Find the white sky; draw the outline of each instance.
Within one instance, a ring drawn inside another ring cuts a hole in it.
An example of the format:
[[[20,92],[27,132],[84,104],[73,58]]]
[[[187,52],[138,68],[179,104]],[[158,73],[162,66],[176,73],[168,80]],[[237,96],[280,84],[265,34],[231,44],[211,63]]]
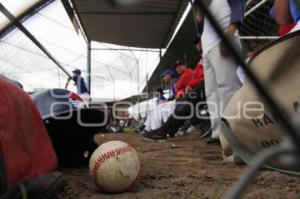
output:
[[[159,52],[120,51],[102,50],[92,52],[92,97],[104,100],[121,99],[137,94],[144,88],[147,74],[150,77],[158,63],[159,59]],[[6,75],[19,81],[23,84],[26,91],[31,91],[38,88],[63,88],[67,77],[61,72],[55,64],[51,61],[22,33],[17,29],[0,40],[0,73]],[[34,16],[29,19],[23,24],[54,56],[70,73],[75,68],[80,68],[83,72],[83,77],[86,76],[85,70],[87,61],[86,54],[86,44],[82,36],[76,33],[60,1],[57,0]],[[34,0],[0,0],[10,11],[14,11]],[[130,48],[107,44],[95,42],[91,43],[93,48]],[[0,28],[5,22],[4,17],[0,15]],[[71,85],[70,90],[75,91],[75,87]]]

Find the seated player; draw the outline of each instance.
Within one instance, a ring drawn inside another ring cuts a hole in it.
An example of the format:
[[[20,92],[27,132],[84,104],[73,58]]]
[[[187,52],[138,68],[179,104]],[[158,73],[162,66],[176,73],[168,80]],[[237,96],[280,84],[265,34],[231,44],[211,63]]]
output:
[[[183,60],[177,60],[175,64],[175,68],[177,72],[180,76],[175,85],[176,99],[178,99],[184,95],[189,82],[190,82],[193,76],[193,71],[189,68],[186,65]],[[161,105],[159,108],[160,112],[162,115],[163,122],[166,122],[169,117],[173,112],[175,108],[175,101]],[[188,129],[191,125],[190,123],[186,123],[186,125],[183,125],[182,129],[180,130],[184,131],[188,130]],[[156,128],[161,127],[162,124],[161,122],[161,125]]]
[[[157,99],[156,100],[156,104],[158,105],[167,101],[167,100],[164,95],[163,89],[162,88],[158,88],[156,91],[155,93],[154,91],[154,95]]]
[[[169,113],[167,112],[173,112],[168,110],[174,110],[174,104],[173,100],[174,100],[176,95],[175,86],[177,80],[176,75],[174,71],[170,69],[166,69],[162,74],[161,76],[162,76],[164,82],[169,85],[169,95],[167,99],[161,99],[163,96],[162,88],[157,90],[160,91],[159,99],[156,104],[159,106],[154,106],[153,110],[149,113],[145,122],[144,127],[145,131],[149,131],[158,128],[163,124],[164,118],[166,118],[169,116],[165,116]],[[167,103],[162,103],[165,102]]]
[[[164,83],[168,84],[169,95],[168,96],[167,101],[171,101],[175,99],[176,95],[176,90],[175,86],[178,79],[177,78],[176,74],[173,70],[169,69],[166,69],[162,74],[161,76],[164,82]]]
[[[144,124],[144,129],[147,131],[157,128],[157,126],[161,126],[162,121],[162,117],[160,111],[159,105],[163,103],[167,102],[167,100],[164,96],[163,90],[162,88],[158,88],[153,94],[154,97],[156,98],[155,103],[155,104],[153,103],[152,109],[148,114],[146,118],[146,120]]]
[[[187,82],[183,90],[177,88],[183,88],[177,85],[176,84],[177,89],[181,94],[176,95],[180,97],[176,101],[175,108],[172,114],[169,116],[167,121],[159,128],[149,132],[142,134],[142,138],[147,141],[165,141],[168,135],[172,138],[176,134],[180,127],[184,125],[185,121],[187,121],[186,116],[193,115],[190,119],[191,123],[195,124],[200,122],[207,123],[210,121],[208,118],[201,120],[198,116],[197,111],[193,110],[197,107],[197,104],[206,104],[205,90],[204,85],[204,79],[203,66],[201,60],[192,74],[192,75]],[[176,66],[177,71],[182,73],[182,75],[186,75],[183,70],[185,66],[181,63],[177,61]],[[203,133],[207,135],[210,129],[210,125],[206,125],[206,129],[203,129]],[[197,43],[197,48],[201,54],[202,49],[199,39]],[[187,80],[185,76],[183,76],[184,78],[179,85],[183,84]],[[186,104],[189,103],[190,105]]]
[[[185,89],[185,93],[187,94],[194,89],[200,83],[204,81],[204,72],[203,65],[202,52],[202,48],[201,39],[198,37],[197,37],[194,43],[195,43],[196,48],[200,55],[200,60],[196,66],[193,72],[193,75],[192,80],[190,80],[186,88]]]
[[[203,67],[202,50],[202,46],[200,37],[197,37],[194,42],[196,48],[199,53],[200,57],[200,60],[196,66],[193,72],[193,77],[191,81],[188,84],[185,90],[186,95],[187,94],[193,90],[197,85],[203,81],[204,81],[204,71]],[[179,133],[179,134],[183,134],[188,131],[188,130],[192,125],[193,124],[189,121],[186,121],[179,131],[183,133]],[[201,125],[197,125],[198,128],[198,126],[200,127],[200,131],[203,131],[203,126]],[[201,137],[203,136],[204,137],[207,135],[205,134],[204,133]],[[210,132],[206,130],[206,134]],[[202,106],[201,108],[203,108]],[[206,115],[206,112],[205,113]]]
[[[180,77],[176,83],[176,99],[180,98],[181,97],[185,94],[186,88],[193,77],[193,70],[187,67],[183,60],[177,60],[175,64],[175,68],[178,73],[180,76]]]
[[[155,107],[149,115],[145,123],[145,130],[148,131],[156,129],[162,126],[163,122],[166,122],[169,117],[172,113],[174,109],[175,105],[175,102],[172,102],[171,99],[173,99],[173,96],[167,101],[171,101],[169,103],[158,105],[160,106]],[[185,90],[188,84],[191,80],[193,76],[193,70],[192,70],[185,65],[184,61],[180,60],[177,60],[175,64],[176,71],[177,71],[180,76],[178,80],[176,81],[175,86],[176,97],[174,98],[178,99],[184,95],[185,94]],[[174,93],[174,86],[173,84],[171,88],[172,93]]]

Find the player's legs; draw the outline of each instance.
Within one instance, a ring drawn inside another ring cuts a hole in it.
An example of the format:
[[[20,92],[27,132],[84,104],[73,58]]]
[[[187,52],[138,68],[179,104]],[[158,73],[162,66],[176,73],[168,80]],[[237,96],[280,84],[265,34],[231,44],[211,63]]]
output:
[[[209,55],[209,59],[214,72],[215,72],[215,78],[217,86],[217,90],[219,102],[219,108],[218,106],[219,114],[219,118],[216,119],[217,123],[212,135],[213,138],[218,138],[221,129],[220,126],[220,119],[229,101],[234,94],[241,86],[241,84],[238,78],[236,73],[237,65],[233,58],[231,56],[223,57],[220,53],[219,46],[215,46],[217,47],[213,48]],[[207,75],[206,78],[208,78]]]
[[[210,58],[213,56],[211,56],[212,52],[210,51],[204,58],[205,88],[206,99],[210,116],[211,120],[212,138],[218,138],[218,136],[220,129],[219,105],[219,99],[218,88],[215,71]]]
[[[176,102],[174,99],[173,101],[171,101],[161,104],[160,107],[161,109],[163,122],[165,123],[169,117],[173,112],[175,108]]]
[[[162,126],[162,122],[163,122],[162,118],[162,114],[160,110],[159,105],[154,105],[153,108],[154,109],[150,112],[149,113],[145,122],[145,129],[146,131],[150,131],[158,128]]]
[[[196,103],[205,101],[204,88],[204,83],[203,83],[199,85],[198,85],[196,90],[195,91],[194,95],[186,95],[176,101],[176,107],[172,115],[168,118],[167,122],[162,125],[162,127],[153,131],[142,134],[143,139],[149,141],[161,141],[166,139],[168,133],[171,137],[172,137],[184,123],[186,120],[194,118]]]

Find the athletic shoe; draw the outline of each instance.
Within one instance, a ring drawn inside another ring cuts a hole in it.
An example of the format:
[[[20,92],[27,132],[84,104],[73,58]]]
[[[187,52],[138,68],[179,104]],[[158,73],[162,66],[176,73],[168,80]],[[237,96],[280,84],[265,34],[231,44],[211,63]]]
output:
[[[158,130],[154,130],[152,131],[143,133],[141,136],[142,136],[143,140],[147,141],[158,142],[162,142],[166,141],[167,137],[167,135]]]
[[[209,121],[204,122],[203,120],[203,122],[196,125],[195,126],[198,131],[200,131],[198,137],[200,139],[207,138],[205,137],[210,137],[212,132],[211,125]]]
[[[175,135],[175,137],[180,137],[185,135],[185,132],[181,130],[179,130]]]
[[[212,133],[212,131],[210,123],[206,124],[203,128],[202,126],[201,133],[200,135],[199,133],[199,139],[203,139],[207,137],[211,137]]]
[[[140,133],[141,135],[148,132],[147,130],[142,130]]]
[[[188,121],[185,121],[184,123],[175,134],[176,135],[170,137],[184,136],[187,132],[189,128],[190,128],[192,124],[191,125],[190,121],[186,120]]]
[[[147,126],[143,125],[140,125],[142,126],[138,127],[138,132],[142,132],[145,128]]]
[[[204,141],[207,145],[218,144],[220,144],[220,140],[215,138],[209,137],[208,139]]]
[[[188,121],[187,120],[179,130],[178,129],[178,134],[181,136],[183,136],[188,130],[191,126],[192,124]]]

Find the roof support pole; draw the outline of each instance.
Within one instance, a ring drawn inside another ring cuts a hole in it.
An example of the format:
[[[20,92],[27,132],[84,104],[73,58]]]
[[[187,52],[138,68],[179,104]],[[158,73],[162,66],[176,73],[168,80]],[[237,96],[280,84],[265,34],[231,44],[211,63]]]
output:
[[[88,89],[91,95],[91,55],[92,57],[91,52],[92,52],[91,45],[91,41],[88,41],[87,44],[87,79]]]
[[[3,5],[3,4],[0,3],[0,10],[3,14],[5,16],[11,21],[11,23],[15,24],[31,41],[42,51],[48,56],[48,58],[54,62],[68,77],[72,78],[72,77],[68,72],[56,59],[39,41],[18,21]]]
[[[160,47],[159,52],[159,60],[160,58],[159,64],[161,62],[163,57],[162,53],[162,49]],[[160,87],[163,88],[164,88],[164,83],[162,78],[160,78]],[[160,74],[162,74],[163,70],[162,72],[162,68],[158,69],[160,70]]]

